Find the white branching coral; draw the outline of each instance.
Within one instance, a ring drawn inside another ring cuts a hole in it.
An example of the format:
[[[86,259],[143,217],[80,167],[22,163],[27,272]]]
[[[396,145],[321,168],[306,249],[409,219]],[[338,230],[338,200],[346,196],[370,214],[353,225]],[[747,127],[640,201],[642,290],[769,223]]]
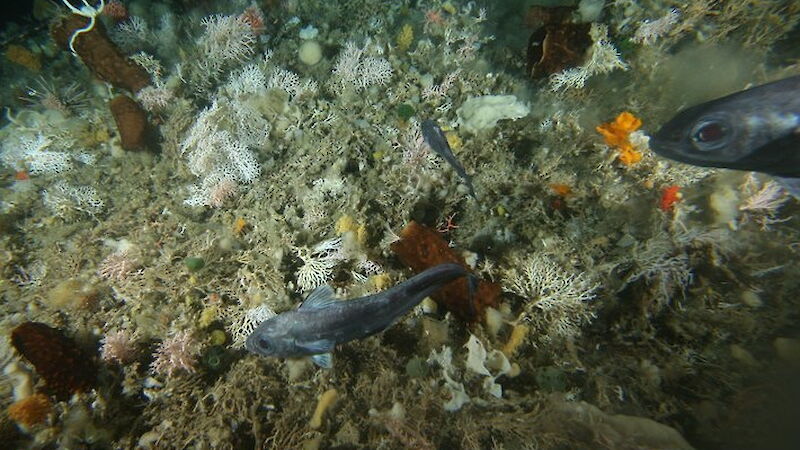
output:
[[[276,314],[266,303],[261,305],[248,309],[243,312],[235,314],[230,314],[233,316],[226,328],[232,337],[231,347],[237,349],[244,348],[245,342],[247,338],[255,329],[262,322],[276,315]]]
[[[198,44],[209,61],[210,67],[218,70],[226,63],[232,61],[242,61],[253,54],[256,41],[256,37],[251,27],[245,19],[240,16],[233,16],[213,15],[203,19],[201,23],[205,28],[205,32],[200,38]]]
[[[249,108],[243,103],[236,107],[225,100],[216,101],[202,112],[182,143],[181,150],[186,159],[188,167],[193,174],[201,179],[200,183],[190,186],[191,195],[183,203],[192,206],[207,205],[219,207],[225,199],[235,194],[239,185],[253,182],[261,174],[261,167],[254,153],[250,150],[249,146],[264,145],[270,129],[269,124],[256,112]]]
[[[228,81],[221,90],[232,98],[236,98],[243,97],[247,95],[262,94],[266,91],[265,87],[267,80],[263,71],[255,64],[249,64],[242,69],[232,74]]]
[[[95,189],[89,186],[74,185],[58,178],[82,166],[89,166],[95,163],[96,157],[89,153],[75,149],[69,152],[51,149],[58,137],[32,133],[20,129],[12,138],[5,139],[0,148],[0,163],[17,171],[26,171],[32,175],[40,175],[56,178],[55,182],[41,191],[43,203],[55,215],[64,216],[71,211],[80,211],[95,215],[102,211],[105,205]],[[68,147],[73,145],[69,139],[61,139],[63,146]]]
[[[360,283],[364,283],[368,281],[370,276],[378,275],[384,273],[384,269],[376,262],[368,259],[364,255],[356,264],[356,269],[350,272],[353,279]]]
[[[131,16],[128,20],[124,21],[117,25],[112,34],[112,38],[121,46],[127,50],[133,50],[147,44],[152,38],[152,34],[147,23],[140,16]]]
[[[177,371],[185,371],[193,373],[195,369],[196,360],[201,350],[201,345],[188,329],[165,339],[158,347],[153,355],[154,359],[149,368],[155,373],[164,374],[170,378]]]
[[[333,89],[337,94],[347,90],[359,91],[374,85],[381,85],[387,83],[393,75],[393,70],[390,64],[386,59],[379,57],[365,56],[366,48],[358,47],[353,41],[348,41],[336,60],[333,70]]]
[[[617,69],[627,70],[628,66],[620,57],[619,52],[608,40],[608,30],[606,25],[593,23],[590,30],[590,36],[593,40],[593,44],[589,51],[589,58],[581,67],[567,69],[550,76],[550,89],[555,92],[570,89],[582,89],[589,78],[594,75],[607,73]]]
[[[326,219],[330,217],[331,212],[337,209],[337,201],[342,199],[345,189],[345,183],[343,179],[334,173],[324,178],[320,178],[313,181],[311,190],[301,198],[301,202],[304,213],[303,220],[304,226],[310,229],[315,229]]]
[[[526,317],[535,324],[542,324],[542,340],[571,337],[579,333],[580,326],[590,321],[594,316],[587,303],[595,298],[599,284],[595,282],[585,273],[576,273],[565,269],[545,255],[538,253],[522,263],[520,267],[513,267],[505,271],[503,288],[528,300],[525,310]]]
[[[633,252],[633,259],[634,267],[629,277],[625,281],[625,285],[640,279],[646,280],[654,286],[656,295],[656,307],[660,308],[669,303],[673,293],[678,289],[682,294],[693,279],[693,274],[688,255],[680,248],[664,233],[659,233],[641,244],[637,244]]]
[[[99,213],[104,209],[105,203],[99,196],[98,192],[93,188],[89,186],[79,186],[70,184],[61,180],[41,192],[43,203],[54,214],[58,216],[62,216],[67,214],[71,211],[81,211],[93,215]]]
[[[69,152],[50,150],[52,140],[41,134],[34,135],[22,134],[18,138],[10,140],[0,148],[0,160],[3,164],[16,170],[26,170],[32,175],[51,175],[60,174],[74,169],[73,158]]]
[[[311,290],[326,283],[330,278],[333,272],[333,268],[349,258],[342,252],[342,238],[339,237],[321,242],[311,249],[305,247],[294,248],[303,263],[297,273],[297,287],[299,291],[304,292]]]
[[[402,135],[397,141],[392,143],[393,147],[402,151],[402,161],[412,172],[417,174],[420,172],[425,173],[438,168],[438,160],[435,154],[431,151],[430,147],[425,141],[422,135],[419,122],[415,119],[411,119],[409,125]]]
[[[461,69],[456,69],[456,70],[446,75],[442,80],[440,84],[434,84],[424,87],[421,95],[423,99],[428,100],[443,99],[448,97],[447,93],[454,84],[456,80],[460,77]]]
[[[787,220],[778,218],[778,211],[790,198],[777,182],[770,180],[764,183],[760,183],[756,176],[751,172],[747,177],[745,183],[741,186],[741,190],[745,198],[739,206],[739,210],[742,212],[741,223],[754,222],[759,224],[762,230],[768,229],[772,224],[783,222]]]
[[[680,17],[680,13],[677,9],[673,8],[660,18],[652,21],[648,20],[642,21],[631,39],[634,42],[646,45],[652,45],[660,38],[668,34],[675,27]]]
[[[139,264],[133,257],[129,249],[122,249],[109,255],[101,262],[97,272],[102,278],[111,279],[119,281],[124,280],[131,272],[137,268]]]

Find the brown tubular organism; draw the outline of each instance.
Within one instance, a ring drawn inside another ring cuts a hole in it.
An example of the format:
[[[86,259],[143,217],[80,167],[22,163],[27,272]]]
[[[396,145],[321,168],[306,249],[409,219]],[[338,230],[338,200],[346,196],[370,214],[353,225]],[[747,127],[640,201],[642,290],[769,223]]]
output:
[[[92,359],[79,348],[74,340],[66,336],[62,331],[39,322],[26,322],[12,329],[11,341],[16,350],[35,367],[36,373],[45,380],[47,391],[60,400],[67,400],[74,393],[85,392],[95,387],[97,369]]]
[[[417,273],[442,263],[455,263],[467,267],[464,258],[457,254],[436,231],[412,221],[400,233],[400,240],[392,244],[391,248],[402,262]],[[500,285],[480,279],[476,290],[471,293],[466,278],[459,278],[446,285],[431,296],[436,302],[462,320],[471,323],[481,320],[487,307],[496,307],[499,302],[501,292]]]

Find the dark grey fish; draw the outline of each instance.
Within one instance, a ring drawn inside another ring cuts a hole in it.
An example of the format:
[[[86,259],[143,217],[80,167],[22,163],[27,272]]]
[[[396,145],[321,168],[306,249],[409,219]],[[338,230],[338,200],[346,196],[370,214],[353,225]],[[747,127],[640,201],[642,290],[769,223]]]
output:
[[[651,139],[650,146],[657,154],[678,161],[698,166],[726,168],[766,173],[777,177],[793,195],[800,198],[800,75],[758,86],[689,108],[680,112],[660,129]]]
[[[317,366],[331,368],[331,352],[336,345],[370,336],[385,330],[425,298],[454,279],[464,276],[472,276],[462,265],[448,263],[434,266],[387,290],[373,295],[350,300],[335,300],[331,286],[324,285],[314,290],[298,309],[285,312],[263,322],[247,337],[245,348],[251,352],[266,356],[295,357],[311,355]]]
[[[421,132],[424,139],[429,146],[438,154],[442,157],[453,167],[456,172],[464,181],[468,189],[471,196],[477,201],[477,197],[472,184],[471,178],[466,172],[464,168],[456,158],[451,149],[443,131],[434,121],[428,119],[421,122]]]

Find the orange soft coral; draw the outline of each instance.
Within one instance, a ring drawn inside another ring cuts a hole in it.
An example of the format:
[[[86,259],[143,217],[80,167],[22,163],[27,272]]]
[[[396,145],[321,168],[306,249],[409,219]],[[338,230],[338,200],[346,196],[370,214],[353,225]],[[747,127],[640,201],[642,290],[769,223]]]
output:
[[[614,121],[597,126],[596,131],[602,135],[607,145],[614,148],[618,149],[619,153],[618,157],[619,161],[625,165],[632,165],[639,162],[642,158],[642,154],[634,148],[633,144],[629,140],[630,134],[640,128],[642,124],[642,121],[629,112],[622,112],[616,117]]]

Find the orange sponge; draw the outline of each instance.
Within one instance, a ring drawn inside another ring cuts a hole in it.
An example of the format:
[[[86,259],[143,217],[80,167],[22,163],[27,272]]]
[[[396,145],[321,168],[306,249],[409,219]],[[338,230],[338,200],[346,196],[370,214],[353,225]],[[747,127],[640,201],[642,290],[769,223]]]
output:
[[[8,409],[8,414],[10,418],[19,424],[29,428],[33,426],[44,422],[52,409],[52,404],[46,395],[42,394],[35,394],[11,404]]]
[[[640,128],[642,124],[641,120],[628,112],[622,112],[616,117],[614,121],[597,126],[596,131],[602,135],[607,145],[618,149],[619,153],[618,157],[619,161],[625,165],[631,165],[639,162],[642,158],[642,154],[636,150],[629,140],[629,135]]]

